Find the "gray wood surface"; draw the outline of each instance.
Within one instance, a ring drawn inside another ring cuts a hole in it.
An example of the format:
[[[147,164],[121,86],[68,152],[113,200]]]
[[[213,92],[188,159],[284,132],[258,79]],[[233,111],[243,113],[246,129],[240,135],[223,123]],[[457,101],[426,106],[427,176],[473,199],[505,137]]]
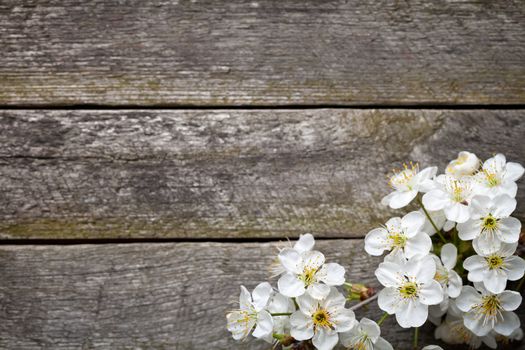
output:
[[[390,191],[386,179],[392,168],[400,168],[403,161],[420,161],[422,166],[438,164],[441,169],[461,150],[470,150],[485,158],[497,152],[504,152],[510,160],[525,163],[525,148],[521,142],[525,131],[525,119],[522,111],[502,110],[374,110],[323,109],[319,110],[202,110],[198,111],[136,110],[95,111],[87,110],[0,110],[0,235],[4,238],[135,238],[143,237],[238,238],[287,237],[310,231],[321,237],[362,237],[372,227],[403,211],[389,211],[380,204],[380,199]],[[518,192],[518,217],[524,219],[525,189]]]
[[[268,278],[267,266],[277,252],[275,243],[185,243],[52,246],[0,246],[0,273],[2,280],[0,287],[0,348],[13,350],[54,349],[165,349],[195,350],[210,349],[271,349],[267,344],[255,342],[237,343],[232,340],[225,327],[225,313],[236,307],[240,283],[250,288]],[[362,240],[317,241],[317,248],[324,252],[329,260],[339,262],[347,268],[347,281],[361,281],[377,286],[373,273],[380,259],[368,257],[364,252]],[[411,341],[411,332],[401,330],[392,318],[383,325],[384,336],[400,349],[407,349]],[[375,304],[370,309],[357,311],[358,318],[365,316],[378,320],[382,313]],[[428,343],[432,328],[424,328],[422,335]]]
[[[80,3],[72,0],[36,1],[3,0],[0,4],[0,41],[2,45],[0,61],[0,105],[61,105],[82,104],[167,106],[171,105],[216,105],[385,104],[512,104],[525,102],[525,6],[522,0],[496,1],[439,1],[341,0],[322,1],[286,0],[259,1],[165,0],[94,1]]]

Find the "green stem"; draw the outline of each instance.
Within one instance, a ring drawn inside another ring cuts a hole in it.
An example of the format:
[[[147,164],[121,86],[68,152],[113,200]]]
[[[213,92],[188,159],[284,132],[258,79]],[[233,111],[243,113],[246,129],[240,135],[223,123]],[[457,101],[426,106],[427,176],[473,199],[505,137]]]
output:
[[[426,216],[429,221],[435,230],[435,232],[442,241],[446,244],[447,242],[443,235],[441,234],[441,230],[439,230],[433,220],[424,206],[420,197],[418,195],[417,200],[418,202]]]
[[[417,350],[418,346],[418,342],[419,328],[417,328],[419,327],[415,328],[414,332],[414,336],[413,349],[416,350]]]
[[[295,297],[291,299],[293,300],[296,310],[297,309],[298,311],[299,307],[299,306],[297,302]]]
[[[271,313],[271,316],[288,316],[292,315],[292,313]]]
[[[380,326],[381,326],[384,321],[388,318],[389,314],[386,312],[385,312],[377,323],[379,327]]]
[[[345,283],[343,285],[348,288],[351,289],[352,288],[352,284],[347,282],[343,282]]]

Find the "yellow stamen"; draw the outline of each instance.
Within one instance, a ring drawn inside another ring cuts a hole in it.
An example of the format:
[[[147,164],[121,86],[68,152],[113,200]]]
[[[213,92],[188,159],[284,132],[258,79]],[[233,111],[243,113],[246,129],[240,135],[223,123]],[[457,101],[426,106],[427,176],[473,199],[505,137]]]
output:
[[[501,182],[497,174],[498,173],[492,172],[488,171],[490,170],[484,169],[481,172],[483,173],[487,182],[487,184],[489,187],[493,187],[498,186]]]
[[[494,269],[498,269],[504,266],[504,261],[502,257],[498,255],[494,254],[487,257],[485,258],[487,262],[489,269],[493,270]]]
[[[333,328],[333,324],[330,320],[330,315],[328,311],[324,309],[320,308],[318,308],[312,316],[313,323],[316,328],[322,327],[323,328]]]
[[[391,243],[392,248],[404,248],[406,244],[407,239],[405,235],[403,233],[393,232],[389,232],[388,237],[388,238]]]
[[[412,189],[408,185],[410,181],[419,171],[419,166],[416,162],[415,164],[411,162],[409,164],[403,163],[403,170],[399,170],[393,169],[392,171],[393,175],[389,179],[389,185],[393,188],[397,188],[401,186],[407,185],[409,189]]]
[[[406,282],[406,283],[399,287],[399,291],[402,297],[406,299],[412,299],[417,297],[418,293],[418,285],[414,282]]]
[[[305,285],[308,286],[316,281],[315,274],[316,276],[317,268],[305,267],[302,274],[300,276],[299,274],[299,279],[304,282]]]

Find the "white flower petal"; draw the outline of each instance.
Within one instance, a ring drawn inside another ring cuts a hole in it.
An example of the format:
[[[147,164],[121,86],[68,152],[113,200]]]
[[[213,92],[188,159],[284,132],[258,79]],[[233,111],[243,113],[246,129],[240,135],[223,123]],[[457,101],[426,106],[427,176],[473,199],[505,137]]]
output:
[[[447,270],[451,270],[455,267],[457,260],[457,248],[452,243],[448,243],[444,245],[443,245],[441,249],[441,262],[442,260],[444,266]]]
[[[452,270],[453,271],[449,271],[449,281],[447,290],[448,294],[449,297],[453,298],[457,298],[461,292],[462,284],[462,280],[460,276],[454,271]]]
[[[474,239],[472,243],[477,253],[483,255],[488,255],[495,252],[499,250],[501,246],[501,241],[494,235],[488,235],[484,234],[479,237]]]
[[[359,324],[364,333],[371,339],[373,343],[376,343],[380,336],[380,328],[377,324],[377,323],[367,318],[362,318]]]
[[[477,237],[478,237],[481,232],[481,229],[480,220],[469,220],[463,223],[459,223],[457,226],[458,231],[458,235],[461,240],[466,240],[464,241],[472,240]]]
[[[286,248],[279,253],[278,258],[281,263],[286,270],[293,273],[298,274],[302,273],[302,266],[303,260],[300,254],[295,249]]]
[[[491,331],[492,327],[489,322],[484,322],[484,318],[479,316],[473,312],[469,312],[464,315],[464,323],[465,327],[478,336],[485,336]]]
[[[252,294],[253,305],[256,311],[259,311],[266,307],[273,291],[272,286],[268,282],[264,282],[257,285],[253,291]]]
[[[505,311],[513,311],[517,309],[521,303],[522,301],[522,297],[519,292],[506,290],[499,295],[499,299],[502,307]]]
[[[317,251],[309,251],[302,254],[304,265],[306,267],[314,269],[319,269],[325,262],[325,258],[323,254],[321,252]]]
[[[499,270],[493,269],[488,269],[485,273],[485,277],[483,281],[485,287],[490,293],[498,294],[505,290],[507,279],[506,274]]]
[[[313,314],[317,308],[320,302],[307,293],[306,293],[296,299],[297,304],[298,304],[301,311],[306,314],[309,315]]]
[[[519,279],[523,277],[525,270],[525,260],[520,257],[516,256],[511,256],[505,259],[505,266],[507,270],[507,278],[512,281],[518,280]]]
[[[402,302],[399,307],[396,313],[396,319],[399,325],[404,328],[419,327],[423,325],[427,319],[428,315],[428,306],[423,304],[416,300],[414,301]]]
[[[240,288],[241,290],[239,298],[240,302],[240,309],[243,310],[247,310],[251,309],[252,305],[252,300],[250,292],[245,287],[241,285]]]
[[[493,207],[494,209],[492,213],[496,218],[502,218],[509,217],[512,213],[516,209],[517,203],[516,199],[506,194],[495,196],[492,200]]]
[[[429,255],[421,257],[416,257],[409,260],[405,265],[405,269],[408,275],[415,276],[418,282],[422,283],[426,283],[432,281],[436,273],[436,264],[432,256]]]
[[[468,206],[460,203],[455,202],[450,206],[445,207],[444,210],[446,216],[448,220],[450,220],[454,221],[458,223],[463,223],[467,221],[470,217],[470,210]]]
[[[405,215],[401,220],[401,225],[405,233],[408,238],[412,237],[419,233],[421,229],[425,222],[425,215],[416,210]]]
[[[312,338],[314,334],[312,319],[300,311],[297,311],[292,314],[290,318],[291,328],[291,333],[290,331],[291,336],[297,340],[307,340]]]
[[[465,269],[469,271],[468,276],[468,280],[472,282],[481,282],[484,277],[484,273],[487,269],[486,260],[482,257],[478,255],[474,255],[469,257],[464,261],[463,266]]]
[[[433,280],[429,283],[425,283],[421,288],[419,294],[419,299],[422,304],[429,305],[434,305],[438,304],[442,302],[444,297],[442,287],[437,281]]]
[[[395,313],[397,308],[399,304],[399,293],[396,288],[392,287],[387,287],[380,291],[378,295],[378,304],[380,309],[390,314]]]
[[[436,211],[444,209],[450,202],[448,195],[444,191],[437,189],[439,190],[433,190],[423,195],[422,199],[424,207],[428,210]]]
[[[502,242],[509,243],[514,243],[518,241],[521,230],[521,222],[517,219],[513,217],[503,218],[503,219],[499,220],[499,231],[497,231],[498,237]]]
[[[510,336],[516,329],[520,327],[520,319],[514,312],[502,311],[503,320],[495,324],[494,329],[496,332],[504,336]]]
[[[312,341],[313,345],[319,350],[331,350],[335,347],[338,342],[339,338],[337,332],[332,330],[327,330],[323,328],[319,328],[314,335]]]
[[[307,287],[307,293],[313,297],[315,299],[320,300],[326,298],[330,292],[330,286],[320,283],[312,283],[311,285]]]
[[[400,267],[398,264],[386,261],[380,264],[379,265],[375,272],[376,277],[382,285],[386,287],[390,287],[397,286],[399,281],[400,275]]]
[[[432,243],[431,238],[425,232],[420,232],[413,237],[407,240],[404,249],[405,254],[407,258],[411,258],[417,255],[427,255],[430,251],[432,247]]]
[[[393,350],[393,349],[392,345],[385,340],[384,338],[380,337],[374,345],[374,350]]]
[[[285,273],[287,274],[282,275],[278,281],[278,288],[280,293],[288,297],[297,297],[303,295],[305,292],[305,286],[302,281],[298,279],[296,275],[289,273]]]
[[[383,228],[377,228],[372,230],[366,235],[365,240],[365,251],[370,255],[374,256],[378,256],[382,255],[385,250],[389,249],[387,238],[388,234],[387,230]]]
[[[473,306],[481,302],[481,297],[479,293],[471,286],[463,286],[461,293],[455,302],[456,305],[461,311],[466,312],[470,311]]]
[[[414,190],[410,190],[412,191],[396,191],[394,192],[390,195],[388,205],[393,209],[398,209],[402,208],[406,206],[417,196],[418,192]]]
[[[330,286],[338,286],[342,285],[345,281],[345,271],[344,267],[336,263],[328,263],[323,265],[318,273],[319,280]]]
[[[258,316],[256,326],[252,334],[255,338],[264,338],[272,334],[273,330],[273,321],[272,317],[267,311],[263,310],[258,313]]]
[[[315,244],[315,240],[312,234],[308,233],[307,234],[301,235],[300,236],[299,240],[295,243],[294,248],[297,252],[302,253],[312,250]]]
[[[353,328],[357,322],[356,323],[355,315],[353,311],[349,309],[341,309],[337,312],[333,318],[333,322],[335,323],[334,329],[338,332],[346,332]]]
[[[512,162],[508,162],[505,167],[504,179],[508,181],[512,181],[515,182],[523,176],[525,170],[523,166],[518,163]]]

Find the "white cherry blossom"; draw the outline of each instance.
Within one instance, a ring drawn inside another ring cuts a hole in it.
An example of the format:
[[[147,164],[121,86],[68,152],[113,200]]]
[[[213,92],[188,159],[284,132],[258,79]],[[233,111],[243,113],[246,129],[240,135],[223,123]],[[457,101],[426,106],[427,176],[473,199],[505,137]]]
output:
[[[251,294],[244,286],[241,286],[240,301],[240,308],[227,314],[227,327],[235,340],[240,340],[245,338],[253,331],[252,335],[256,338],[259,338],[271,342],[271,338],[273,329],[273,319],[269,312],[265,310],[269,300],[273,292],[271,285],[266,282],[258,284]]]
[[[463,240],[474,240],[481,252],[488,253],[496,251],[500,248],[501,242],[508,243],[514,243],[518,241],[521,229],[521,222],[517,219],[510,216],[516,207],[516,200],[508,195],[504,194],[493,198],[478,195],[472,198],[470,207],[471,209],[470,219],[463,223],[457,225],[459,237]]]
[[[458,179],[449,175],[438,175],[435,180],[435,188],[427,193],[424,194],[422,199],[424,207],[428,210],[434,211],[443,210],[447,219],[456,222],[461,223],[467,221],[469,218],[469,209],[468,204],[473,194],[472,187],[472,181],[468,178],[462,177],[464,178]]]
[[[492,197],[502,194],[506,194],[512,197],[515,197],[517,192],[517,186],[516,181],[523,175],[525,170],[522,165],[512,162],[506,162],[506,157],[502,154],[498,154],[491,158],[485,161],[480,172],[475,176],[476,180],[476,191],[481,194],[485,194]]]
[[[428,305],[437,305],[443,301],[443,290],[441,286],[434,278],[436,271],[436,266],[432,257],[428,256],[421,257],[417,256],[406,261],[400,259],[397,261],[392,260],[381,263],[375,273],[379,281],[385,288],[379,293],[378,302],[380,308],[390,314],[395,314],[397,321],[401,327],[405,328],[421,326],[427,319],[428,315]]]
[[[429,345],[424,347],[423,346],[422,350],[443,350],[443,348],[439,346],[435,345]]]
[[[451,300],[449,306],[445,320],[435,329],[435,338],[452,345],[465,344],[473,349],[477,349],[484,343],[489,347],[495,349],[498,347],[494,337],[491,333],[481,337],[476,335],[464,326],[463,313],[456,305],[454,300]]]
[[[419,170],[419,165],[410,163],[410,166],[405,164],[404,169],[398,172],[394,171],[394,175],[390,177],[389,183],[394,191],[384,197],[381,201],[383,205],[387,205],[394,209],[398,209],[406,206],[416,197],[419,192],[426,192],[431,189],[433,185],[432,180],[437,171],[437,167],[428,167],[420,171]]]
[[[323,254],[317,251],[306,251],[301,254],[293,249],[285,249],[279,253],[279,258],[287,272],[281,276],[278,282],[278,288],[280,293],[288,297],[297,297],[307,292],[313,297],[317,299],[322,299],[326,297],[330,291],[330,286],[338,286],[343,284],[345,280],[345,271],[343,267],[336,263],[329,263],[325,264],[325,258]]]
[[[420,231],[425,222],[425,216],[417,210],[406,215],[402,218],[396,217],[389,220],[384,227],[371,230],[366,236],[365,241],[365,249],[367,253],[374,256],[378,256],[382,255],[384,251],[390,251],[394,253],[401,252],[408,258],[418,255],[427,255],[432,247],[432,243],[430,238],[427,233]]]
[[[291,336],[297,340],[306,340],[311,339],[314,346],[319,350],[332,350],[339,341],[339,333],[348,331],[353,328],[356,323],[355,315],[353,311],[345,308],[346,298],[333,287],[332,288],[326,298],[320,300],[313,298],[308,294],[304,294],[296,299],[300,309],[291,315]]]
[[[449,305],[449,298],[457,298],[461,292],[462,284],[462,280],[461,278],[454,269],[457,261],[457,249],[452,243],[447,243],[441,247],[441,259],[434,255],[431,255],[436,264],[436,272],[434,279],[442,286],[445,297],[439,305],[434,305],[429,307],[429,319],[435,324],[439,324],[438,319],[447,312]]]
[[[480,166],[480,161],[476,155],[467,151],[463,151],[458,154],[458,157],[450,162],[446,168],[446,174],[451,175],[457,178],[460,178],[464,176],[470,176],[476,173]]]
[[[506,290],[498,294],[491,293],[484,288],[482,284],[478,283],[474,283],[475,288],[471,286],[464,286],[460,295],[456,300],[456,304],[461,311],[465,312],[464,317],[464,325],[475,334],[478,336],[484,336],[488,334],[493,330],[502,335],[508,336],[514,332],[520,325],[520,321],[518,316],[513,311],[517,309],[521,303],[522,299],[520,293],[513,291]]]
[[[341,333],[340,338],[341,343],[347,350],[393,350],[393,347],[384,338],[380,337],[380,328],[377,323],[367,318],[362,318],[360,322],[355,325],[349,332]]]
[[[287,241],[284,247],[278,247],[279,252],[286,248],[290,248],[296,251],[301,254],[308,251],[312,250],[315,244],[315,240],[312,234],[308,233],[304,234],[301,234],[297,242],[292,246],[290,241]],[[271,277],[276,277],[281,275],[286,272],[285,268],[281,263],[278,255],[273,261],[270,267],[270,271]]]
[[[492,253],[487,254],[480,250],[476,243],[473,248],[480,255],[474,255],[467,258],[463,264],[464,268],[469,271],[468,276],[469,281],[476,282],[483,282],[485,288],[492,293],[500,293],[504,291],[507,284],[507,280],[514,281],[518,280],[523,277],[525,270],[525,260],[518,256],[513,255],[519,243],[502,243],[499,250]]]

